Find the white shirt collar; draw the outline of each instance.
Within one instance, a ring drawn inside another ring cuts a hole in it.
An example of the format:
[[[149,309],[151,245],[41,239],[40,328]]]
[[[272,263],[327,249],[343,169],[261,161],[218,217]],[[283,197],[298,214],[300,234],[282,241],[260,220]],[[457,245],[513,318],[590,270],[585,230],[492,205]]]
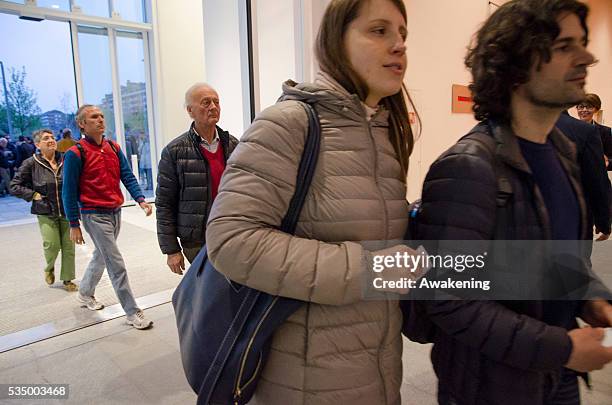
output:
[[[194,133],[199,137],[200,137],[200,142],[209,145],[213,145],[219,142],[220,140],[217,128],[215,128],[215,134],[213,138],[212,142],[209,143],[208,141],[201,136],[200,135],[197,131],[194,124],[193,129]]]

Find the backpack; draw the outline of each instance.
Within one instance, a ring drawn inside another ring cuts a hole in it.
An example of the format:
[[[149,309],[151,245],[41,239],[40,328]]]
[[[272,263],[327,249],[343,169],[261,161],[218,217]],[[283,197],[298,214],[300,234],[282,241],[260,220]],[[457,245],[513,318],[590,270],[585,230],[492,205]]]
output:
[[[497,205],[495,235],[495,239],[504,239],[502,233],[506,231],[509,222],[508,218],[511,213],[507,203],[513,195],[512,186],[506,175],[506,169],[496,156],[497,145],[492,133],[490,125],[487,133],[475,129],[460,139],[467,139],[474,140],[486,148],[494,163],[497,185],[497,196],[496,201]],[[412,298],[409,293],[407,299],[401,300],[400,305],[403,317],[402,333],[412,341],[423,344],[433,343],[437,329],[436,325],[427,316],[425,307],[422,301]],[[417,200],[409,206],[409,222],[406,240],[419,240],[418,221],[421,210],[421,200]]]
[[[242,405],[248,403],[255,391],[256,386],[267,359],[273,334],[282,323],[303,305],[302,301],[272,295],[235,283],[216,270],[208,259],[206,245],[198,254],[173,294],[172,301],[175,312],[183,367],[190,386],[198,395],[197,405],[220,404],[231,404]],[[305,146],[298,169],[296,188],[287,212],[279,228],[284,232],[293,234],[317,164],[320,139],[320,128],[318,118],[312,106],[304,103],[309,119],[309,128]]]

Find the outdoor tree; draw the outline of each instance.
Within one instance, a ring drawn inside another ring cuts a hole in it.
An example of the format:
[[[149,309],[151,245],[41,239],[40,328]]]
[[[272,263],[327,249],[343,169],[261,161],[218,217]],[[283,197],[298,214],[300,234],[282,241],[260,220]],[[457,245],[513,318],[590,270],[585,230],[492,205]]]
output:
[[[7,115],[6,109],[4,105],[0,103],[0,136],[2,136],[9,133],[9,129],[8,124]]]
[[[8,87],[8,102],[11,114],[13,128],[17,135],[24,135],[40,126],[40,118],[41,110],[37,104],[36,93],[25,84],[26,75],[26,71],[23,65],[21,71],[11,68],[10,71],[10,81]],[[7,106],[3,105],[4,109]]]
[[[60,110],[65,114],[65,118],[64,127],[71,129],[73,133],[78,133],[78,129],[75,122],[76,107],[74,102],[75,100],[73,95],[65,91],[59,100],[60,106]]]

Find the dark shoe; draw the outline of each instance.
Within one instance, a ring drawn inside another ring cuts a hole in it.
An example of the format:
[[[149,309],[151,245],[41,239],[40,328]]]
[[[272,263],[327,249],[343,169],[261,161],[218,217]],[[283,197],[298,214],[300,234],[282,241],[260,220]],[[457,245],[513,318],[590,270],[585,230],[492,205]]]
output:
[[[69,292],[73,292],[78,291],[78,286],[71,281],[63,281],[64,289]]]
[[[50,285],[54,284],[55,280],[55,276],[53,272],[46,272],[45,279],[46,283],[49,285]]]

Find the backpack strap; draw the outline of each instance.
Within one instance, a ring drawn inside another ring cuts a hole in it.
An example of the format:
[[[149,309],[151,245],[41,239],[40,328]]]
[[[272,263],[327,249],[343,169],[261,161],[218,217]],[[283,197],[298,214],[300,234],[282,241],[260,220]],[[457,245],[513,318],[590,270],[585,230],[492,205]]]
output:
[[[107,141],[110,145],[112,150],[119,156],[119,147],[115,142],[115,141],[108,139]]]
[[[79,140],[75,145],[79,151],[81,160],[82,167],[86,166],[85,165],[85,150],[81,144]],[[119,146],[113,141],[109,139],[109,140],[106,141],[110,144],[111,149],[114,151],[118,158],[119,158]]]
[[[79,151],[81,162],[82,168],[84,168],[85,164],[85,151],[83,147],[80,142],[79,140],[75,145]]]
[[[508,203],[514,194],[512,184],[509,180],[507,172],[508,170],[506,166],[496,154],[497,147],[497,143],[492,134],[492,130],[489,125],[486,132],[477,130],[473,131],[466,135],[463,139],[468,139],[476,141],[484,147],[488,152],[493,163],[497,184],[497,190],[496,203],[497,207],[496,218],[496,224],[494,234],[494,239],[499,240],[508,239],[509,230],[508,226],[512,223],[512,209],[508,207]]]

